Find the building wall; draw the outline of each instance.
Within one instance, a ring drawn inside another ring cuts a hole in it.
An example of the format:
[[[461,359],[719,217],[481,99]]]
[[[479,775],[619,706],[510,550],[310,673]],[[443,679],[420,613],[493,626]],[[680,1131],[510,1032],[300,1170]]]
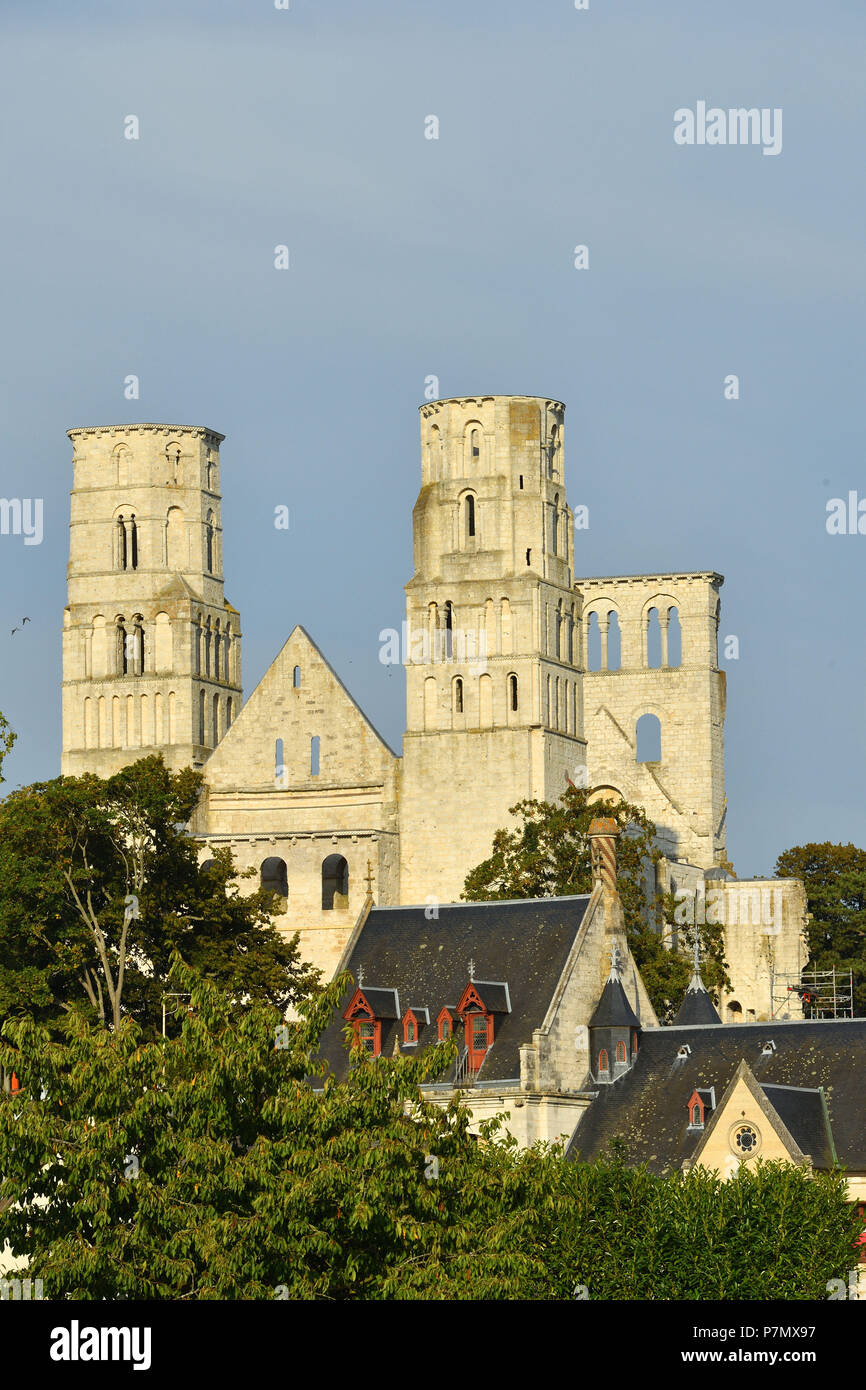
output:
[[[205,793],[192,827],[201,842],[200,859],[207,860],[216,846],[229,845],[239,869],[254,869],[255,876],[240,883],[241,891],[258,888],[263,861],[273,858],[285,861],[288,892],[284,915],[286,932],[300,931],[302,955],[331,976],[369,891],[382,905],[396,903],[399,883],[399,839],[397,827],[397,759],[364,716],[308,635],[297,627],[207,764]],[[348,895],[326,910],[322,904],[322,865],[330,855],[341,855],[348,863]],[[318,738],[318,771],[314,772],[312,739]]]
[[[627,800],[642,805],[660,828],[660,845],[667,856],[709,869],[725,860],[724,743],[725,677],[718,667],[717,636],[722,576],[711,573],[629,576],[575,580],[583,599],[585,731],[588,743],[589,785],[615,788]],[[648,630],[652,609],[668,621],[671,609],[678,611],[681,634],[681,665],[649,666]],[[615,613],[620,633],[620,668],[588,670],[589,629],[595,614],[603,633]],[[638,763],[637,722],[644,715],[656,716],[661,726],[661,760]]]

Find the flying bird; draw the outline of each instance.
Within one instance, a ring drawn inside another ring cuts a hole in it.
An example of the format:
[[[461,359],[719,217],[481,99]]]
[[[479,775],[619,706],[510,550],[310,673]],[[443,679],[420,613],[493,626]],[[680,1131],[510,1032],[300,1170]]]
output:
[[[21,626],[26,623],[31,621],[29,617],[25,616],[21,621]],[[12,629],[11,635],[15,635],[16,632],[20,630],[20,626]]]

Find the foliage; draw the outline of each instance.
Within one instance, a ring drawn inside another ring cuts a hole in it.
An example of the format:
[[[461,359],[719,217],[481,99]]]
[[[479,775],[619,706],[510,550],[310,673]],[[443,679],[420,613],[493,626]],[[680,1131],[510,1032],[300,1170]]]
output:
[[[2,773],[3,764],[6,756],[10,751],[16,740],[16,735],[8,723],[1,711],[0,714],[0,784],[4,781]]]
[[[134,1014],[150,1037],[158,1030],[171,953],[176,947],[190,964],[241,999],[261,999],[285,1006],[311,988],[318,976],[298,963],[297,940],[284,940],[269,923],[274,896],[262,889],[244,897],[239,891],[229,851],[216,852],[211,868],[198,867],[196,845],[184,831],[201,792],[202,775],[189,769],[171,774],[160,756],[150,756],[103,780],[93,775],[62,777],[13,792],[0,806],[0,1016],[30,1014],[47,1022],[69,1007],[89,1008],[98,1018],[116,1028],[124,1014]]]
[[[775,875],[780,878],[793,877],[803,879],[811,921],[806,926],[809,955],[807,970],[826,970],[834,966],[845,971],[853,970],[855,1016],[866,1017],[866,851],[854,846],[824,842],[794,847],[780,854],[775,867]]]
[[[614,818],[620,831],[617,843],[617,887],[622,902],[629,945],[660,1021],[669,1021],[680,1005],[693,969],[687,957],[669,949],[665,943],[674,909],[673,897],[656,889],[654,866],[662,856],[656,845],[656,828],[642,808],[623,801],[614,804],[590,799],[590,790],[569,785],[557,804],[527,799],[511,808],[511,814],[521,817],[523,825],[513,830],[500,829],[494,835],[492,855],[467,875],[462,898],[469,900],[546,897],[590,893],[592,886],[591,851],[587,833],[591,820],[601,816]],[[724,958],[724,939],[721,925],[709,924],[699,926],[703,979],[708,991],[717,998],[721,986],[729,987]],[[680,932],[687,949],[693,947],[692,927]]]
[[[475,1141],[460,1106],[425,1102],[419,1087],[449,1062],[454,1043],[441,1043],[417,1059],[354,1056],[345,1081],[320,1075],[315,1058],[320,1037],[348,981],[344,975],[301,1007],[301,1020],[285,1026],[278,1011],[260,1002],[239,1014],[226,995],[174,958],[173,986],[192,998],[178,1035],[148,1043],[131,1018],[111,1032],[71,1013],[62,1043],[29,1018],[4,1025],[0,1065],[15,1065],[23,1089],[0,1098],[0,1239],[28,1261],[23,1276],[43,1278],[46,1297],[74,1299],[569,1299],[582,1283],[590,1299],[821,1298],[829,1278],[846,1276],[855,1226],[840,1177],[773,1165],[743,1171],[727,1185],[702,1172],[665,1178],[626,1168],[621,1157],[589,1165],[567,1162],[556,1145],[520,1151],[513,1142]]]

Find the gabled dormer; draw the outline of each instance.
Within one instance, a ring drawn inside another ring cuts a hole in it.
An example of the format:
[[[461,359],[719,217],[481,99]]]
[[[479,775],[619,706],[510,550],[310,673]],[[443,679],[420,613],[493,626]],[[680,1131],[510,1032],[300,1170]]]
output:
[[[444,1005],[436,1019],[438,1040],[443,1041],[451,1037],[454,1032],[457,1015],[457,1004]]]
[[[383,1029],[401,1018],[397,990],[358,986],[355,991],[342,1017],[353,1026],[354,1046],[374,1057],[381,1056],[383,1043]]]
[[[688,1130],[693,1131],[703,1130],[716,1107],[714,1086],[709,1088],[696,1088],[687,1102]]]
[[[423,1031],[429,1027],[429,1011],[426,1007],[414,1006],[406,1010],[402,1018],[402,1044],[404,1048],[417,1046],[422,1039]]]
[[[476,1074],[495,1040],[497,1016],[504,1016],[511,1012],[511,1005],[508,984],[504,982],[480,981],[470,978],[457,1004],[456,1012],[464,1027],[464,1040],[467,1051],[467,1068],[470,1073]]]

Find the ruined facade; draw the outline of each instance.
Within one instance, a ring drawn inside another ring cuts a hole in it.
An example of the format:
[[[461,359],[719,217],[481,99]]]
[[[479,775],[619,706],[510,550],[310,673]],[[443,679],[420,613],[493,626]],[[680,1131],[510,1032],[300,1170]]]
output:
[[[170,765],[203,767],[207,784],[193,827],[207,859],[213,846],[228,845],[241,869],[253,867],[283,901],[287,929],[301,931],[303,953],[329,973],[336,967],[368,898],[385,906],[456,901],[468,871],[489,855],[494,831],[510,823],[509,808],[524,797],[556,800],[569,782],[643,805],[658,826],[667,880],[699,885],[707,874],[725,876],[724,722],[726,681],[716,656],[722,577],[712,571],[585,579],[574,576],[574,518],[567,501],[563,455],[564,405],[543,397],[488,396],[427,402],[421,409],[421,489],[413,512],[414,572],[406,587],[405,653],[408,713],[401,758],[382,740],[303,628],[297,626],[245,705],[241,697],[240,617],[223,596],[219,434],[205,428],[147,424],[70,430],[74,451],[68,602],[64,620],[63,771],[108,773],[148,752],[161,751]],[[792,887],[776,935],[739,927],[728,943],[736,994],[742,1016],[768,1016],[776,959],[802,964],[803,904]]]

